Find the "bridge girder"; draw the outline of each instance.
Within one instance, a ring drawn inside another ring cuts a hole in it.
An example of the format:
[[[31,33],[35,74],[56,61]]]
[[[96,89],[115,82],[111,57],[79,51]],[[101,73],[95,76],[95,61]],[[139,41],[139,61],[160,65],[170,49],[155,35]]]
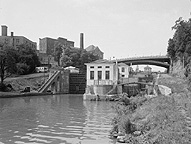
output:
[[[131,58],[117,59],[118,64],[119,63],[126,63],[128,65],[149,65],[147,64],[151,65],[154,65],[166,68],[169,70],[170,66],[170,62],[171,62],[170,58],[167,56],[147,56],[145,57],[133,57]],[[112,62],[116,62],[116,60],[112,60]]]
[[[123,63],[126,63],[128,65],[153,65],[163,67],[169,69],[170,66],[171,65],[165,62],[156,61],[150,60],[137,60],[135,61],[123,61]]]
[[[170,64],[170,58],[167,56],[147,56],[143,57],[135,57],[129,58],[117,59],[118,62],[125,62],[123,63],[127,62],[142,61],[144,60],[151,61],[165,62],[169,64]],[[117,60],[112,60],[114,62]]]

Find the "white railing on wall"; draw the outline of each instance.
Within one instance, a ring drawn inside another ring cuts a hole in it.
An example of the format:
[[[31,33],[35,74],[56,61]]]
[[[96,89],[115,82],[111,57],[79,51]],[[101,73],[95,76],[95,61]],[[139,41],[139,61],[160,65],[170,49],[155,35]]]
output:
[[[94,80],[94,85],[113,85],[113,81],[111,80]]]

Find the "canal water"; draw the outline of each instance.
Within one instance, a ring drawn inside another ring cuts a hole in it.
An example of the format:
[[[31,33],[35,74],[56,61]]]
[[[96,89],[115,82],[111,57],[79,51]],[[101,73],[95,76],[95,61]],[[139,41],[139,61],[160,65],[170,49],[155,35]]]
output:
[[[116,142],[108,137],[111,126],[111,119],[116,115],[111,107],[115,102],[103,102],[87,101],[83,101],[82,95],[50,95],[48,96],[30,97],[10,98],[0,99],[0,144],[48,144],[46,143],[55,144],[115,144]]]

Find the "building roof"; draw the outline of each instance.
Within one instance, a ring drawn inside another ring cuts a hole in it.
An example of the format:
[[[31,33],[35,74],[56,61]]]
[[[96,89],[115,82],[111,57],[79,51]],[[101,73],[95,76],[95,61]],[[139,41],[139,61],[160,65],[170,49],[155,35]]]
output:
[[[91,45],[87,47],[86,50],[87,51],[91,51],[95,50],[95,46],[93,45]]]
[[[91,51],[95,51],[96,49],[103,53],[99,48],[98,46],[97,46],[92,45],[88,46],[85,50],[89,52]]]
[[[101,60],[92,61],[94,62],[86,63],[87,64],[105,64],[103,63],[108,64],[114,64],[114,63],[108,60],[104,59],[99,59]]]
[[[67,66],[69,67],[65,67],[64,69],[78,69],[78,68],[71,66]]]
[[[153,69],[147,65],[147,66],[143,68],[145,69]]]

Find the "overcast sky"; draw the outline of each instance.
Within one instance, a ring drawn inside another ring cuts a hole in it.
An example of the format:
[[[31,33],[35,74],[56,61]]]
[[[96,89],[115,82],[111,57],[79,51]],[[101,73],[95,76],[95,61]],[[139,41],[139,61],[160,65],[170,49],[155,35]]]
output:
[[[104,53],[104,57],[108,59],[111,57],[121,58],[139,56],[160,55],[165,55],[167,49],[168,39],[173,36],[174,31],[171,30],[171,28],[179,17],[183,17],[184,21],[189,19],[191,10],[191,0],[0,0],[0,24],[8,26],[8,35],[13,31],[15,35],[22,35],[30,39],[39,43],[39,38],[49,37],[54,38],[63,37],[75,42],[75,46],[79,47],[80,32],[84,33],[85,43],[85,47],[92,45],[98,46]]]

